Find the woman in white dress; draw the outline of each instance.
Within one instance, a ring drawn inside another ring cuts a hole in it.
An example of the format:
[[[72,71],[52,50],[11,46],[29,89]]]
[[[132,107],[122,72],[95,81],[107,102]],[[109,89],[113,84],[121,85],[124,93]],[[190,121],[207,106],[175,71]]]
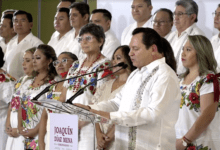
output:
[[[177,150],[194,149],[200,149],[215,150],[219,149],[220,145],[220,114],[218,106],[219,106],[219,83],[216,75],[216,70],[217,64],[214,55],[212,47],[210,41],[206,37],[199,35],[194,36],[189,36],[188,40],[183,48],[182,55],[182,62],[184,66],[187,70],[184,74],[180,76],[181,79],[180,84],[180,88],[182,96],[181,101],[179,113],[179,117],[175,127],[176,133],[176,146]]]
[[[37,74],[34,78],[24,80],[23,83],[23,92],[21,97],[20,98],[20,104],[21,104],[18,110],[18,133],[24,137],[25,139],[23,145],[24,143],[24,149],[39,149],[38,142],[38,138],[39,124],[43,108],[31,102],[31,99],[42,91],[46,87],[50,85],[50,83],[54,82],[54,78],[57,74],[52,62],[57,59],[54,49],[50,46],[48,45],[42,44],[37,47],[35,53],[34,52],[33,67],[35,72],[36,70]],[[42,99],[46,99],[46,95],[42,95],[38,100]]]
[[[9,106],[6,124],[5,128],[7,133],[9,137],[8,137],[6,146],[6,150],[15,150],[13,149],[23,150],[24,148],[23,140],[24,140],[23,136],[22,136],[17,133],[18,119],[18,109],[20,105],[20,98],[22,95],[23,91],[22,89],[26,87],[23,87],[23,83],[24,79],[31,78],[34,72],[33,71],[33,55],[35,51],[36,48],[32,48],[25,51],[27,52],[24,53],[22,66],[25,74],[27,75],[25,76],[20,78],[15,85],[14,88],[10,89],[9,91],[13,89],[14,90],[13,93],[14,93],[12,97],[10,95],[11,101],[10,106]]]
[[[113,66],[119,64],[117,63],[123,62],[126,64],[128,64],[128,68],[120,71],[115,74],[113,74],[117,76],[115,78],[111,77],[111,79],[97,88],[96,92],[92,99],[92,104],[96,104],[103,101],[107,101],[114,98],[117,93],[122,89],[129,75],[136,67],[134,67],[129,56],[129,53],[130,49],[128,46],[124,45],[125,46],[119,46],[115,51],[113,54],[112,63]],[[109,149],[113,150],[114,148],[114,137],[115,129],[114,125],[102,124],[101,122],[100,124],[96,124],[96,128],[97,148],[100,149],[104,149],[109,150]],[[115,72],[120,69],[122,68],[120,67],[117,67],[113,68],[113,72]]]
[[[81,29],[80,34],[79,42],[81,45],[83,52],[87,57],[83,60],[75,61],[69,71],[67,77],[68,78],[75,76],[83,75],[87,73],[99,71],[99,70],[108,68],[111,63],[106,57],[101,54],[101,50],[105,39],[105,35],[103,30],[100,26],[93,24],[87,24]],[[69,80],[64,83],[64,89],[60,97],[60,101],[64,102],[72,96],[79,90],[87,85],[88,83],[96,81],[98,79],[100,79],[104,72],[105,71],[94,73],[87,75],[74,79]],[[94,145],[94,129],[92,124],[88,123],[80,122],[79,127],[80,131],[79,136],[78,150],[88,150],[93,149]],[[96,93],[96,88],[102,84],[106,80],[101,80],[88,86],[88,87],[84,89],[84,93],[75,98],[72,103],[78,103],[87,105],[91,103],[91,97]]]
[[[50,120],[48,113],[53,113],[52,110],[48,109],[44,109],[41,117],[39,133],[39,149],[42,150],[50,150],[49,144],[50,140],[49,131],[50,131],[49,122],[49,118]],[[75,54],[69,53],[71,52],[63,52],[58,56],[58,60],[54,60],[53,64],[56,69],[57,74],[59,75],[60,79],[65,79],[69,70],[69,69],[74,61],[78,60]],[[51,99],[58,100],[59,102],[60,95],[63,88],[63,83],[65,82],[61,82],[57,84],[56,84],[53,86],[51,86],[50,90],[47,94],[47,99]]]

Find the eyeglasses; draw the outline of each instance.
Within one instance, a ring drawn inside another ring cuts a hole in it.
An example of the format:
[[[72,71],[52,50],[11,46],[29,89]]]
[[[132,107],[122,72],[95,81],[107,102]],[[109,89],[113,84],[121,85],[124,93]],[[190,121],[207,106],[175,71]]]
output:
[[[169,21],[158,21],[152,20],[154,21],[151,21],[153,25],[157,25],[156,24],[160,26],[162,26],[166,24],[167,22],[171,22]]]
[[[174,11],[173,16],[174,18],[176,16],[180,18],[184,16],[182,15],[192,15],[189,13],[184,13],[182,12],[176,13]]]
[[[212,13],[213,17],[220,17],[220,12],[216,13],[218,12],[214,12]]]
[[[87,42],[91,42],[91,41],[93,37],[94,36],[85,36],[87,37],[82,38],[84,37],[79,37],[78,40],[79,44],[80,43],[84,40]]]
[[[53,61],[53,66],[56,67],[61,63],[64,65],[66,65],[68,61],[69,60],[73,60],[71,59],[64,58],[64,60],[63,58],[60,62],[59,60]]]

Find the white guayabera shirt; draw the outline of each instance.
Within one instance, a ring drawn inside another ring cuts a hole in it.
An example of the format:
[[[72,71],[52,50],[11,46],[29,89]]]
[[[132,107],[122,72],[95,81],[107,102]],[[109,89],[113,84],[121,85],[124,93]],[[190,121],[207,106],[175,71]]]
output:
[[[33,47],[37,47],[39,45],[44,43],[30,32],[23,40],[18,43],[18,36],[15,37],[15,39],[9,42],[7,48],[6,53],[4,57],[5,62],[3,67],[0,69],[2,69],[18,80],[20,77],[24,75],[24,73],[22,67],[23,58],[24,52],[28,49]]]
[[[65,43],[69,43],[71,39],[70,36],[71,38],[71,33],[72,33],[74,29],[72,29],[69,31],[59,39],[59,37],[60,33],[55,31],[51,37],[50,42],[49,40],[48,45],[52,46],[54,49],[56,53],[57,57],[63,52],[66,51],[67,47],[67,44]]]
[[[129,45],[132,37],[132,34],[133,30],[137,28],[137,22],[134,23],[125,28],[122,34],[121,39],[121,45]],[[151,22],[153,18],[152,16],[142,27],[143,27],[147,28],[145,27],[153,28],[153,26]]]
[[[150,149],[148,150],[155,149],[160,150],[175,149],[175,124],[177,120],[179,110],[179,106],[181,97],[179,87],[179,82],[177,77],[175,73],[165,62],[165,58],[161,58],[141,68],[140,70],[138,69],[131,73],[125,85],[119,94],[117,94],[115,98],[111,100],[106,102],[102,102],[96,105],[91,105],[91,108],[99,110],[111,112],[110,117],[113,122],[116,123],[115,138],[115,149],[136,149],[141,150]]]

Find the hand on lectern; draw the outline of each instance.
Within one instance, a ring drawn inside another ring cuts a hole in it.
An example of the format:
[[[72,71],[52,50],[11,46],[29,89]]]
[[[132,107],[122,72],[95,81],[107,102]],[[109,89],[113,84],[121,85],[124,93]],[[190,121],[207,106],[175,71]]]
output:
[[[109,112],[99,111],[93,109],[89,109],[91,110],[89,111],[104,117],[108,119],[110,119],[110,113]]]

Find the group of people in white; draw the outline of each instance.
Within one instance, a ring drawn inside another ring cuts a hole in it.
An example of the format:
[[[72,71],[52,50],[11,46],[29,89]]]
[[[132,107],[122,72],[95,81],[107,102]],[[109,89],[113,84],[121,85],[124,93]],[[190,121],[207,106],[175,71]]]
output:
[[[220,114],[218,68],[220,52],[220,33],[208,40],[196,24],[198,20],[198,6],[194,0],[176,0],[174,13],[166,8],[162,8],[151,14],[153,7],[150,0],[132,0],[131,13],[135,22],[124,29],[120,41],[116,37],[111,28],[112,15],[109,11],[103,8],[94,9],[90,15],[90,9],[88,4],[71,0],[61,0],[57,7],[57,11],[54,18],[54,31],[48,44],[44,44],[41,40],[32,34],[33,20],[31,13],[21,10],[7,10],[2,13],[0,28],[0,50],[5,56],[1,58],[0,81],[0,150],[21,150],[25,149],[42,150],[50,150],[50,114],[56,112],[40,106],[30,101],[46,87],[63,79],[83,75],[85,75],[52,85],[48,92],[42,95],[38,100],[53,99],[64,103],[68,99],[91,82],[89,86],[85,88],[83,93],[74,99],[73,104],[111,120],[112,124],[100,123],[95,124],[95,132],[92,123],[83,121],[78,122],[79,135],[78,150],[92,150],[95,142],[95,149],[136,150],[218,150],[220,146]],[[220,3],[213,12],[214,20],[214,27],[220,31]],[[119,66],[110,68],[122,62],[128,65],[123,68]],[[171,32],[174,24],[176,31]]]

